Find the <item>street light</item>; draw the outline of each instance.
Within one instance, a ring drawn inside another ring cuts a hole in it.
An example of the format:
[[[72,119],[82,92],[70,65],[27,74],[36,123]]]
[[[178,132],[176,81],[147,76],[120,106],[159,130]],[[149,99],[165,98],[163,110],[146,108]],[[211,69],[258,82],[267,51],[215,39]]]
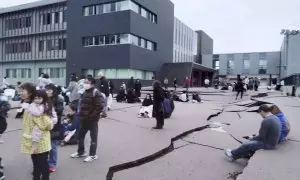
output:
[[[286,64],[284,65],[282,65],[282,58],[280,58],[279,73],[279,77],[282,78],[281,70],[282,66],[286,71],[288,61],[288,57],[289,45],[289,37],[292,36],[298,35],[300,32],[300,30],[294,30],[286,29],[282,29],[280,33],[280,34],[285,36],[285,56]]]

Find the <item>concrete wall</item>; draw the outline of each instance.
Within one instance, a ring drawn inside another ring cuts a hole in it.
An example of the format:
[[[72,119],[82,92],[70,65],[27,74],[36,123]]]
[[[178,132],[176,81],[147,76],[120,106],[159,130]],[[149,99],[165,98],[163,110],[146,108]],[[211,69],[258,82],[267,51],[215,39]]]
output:
[[[288,48],[289,50],[288,55],[287,68],[287,72],[286,76],[292,75],[292,74],[296,73],[300,73],[300,53],[299,49],[300,45],[300,35],[295,35],[297,36],[291,36],[289,39],[289,44]]]
[[[213,54],[213,39],[206,34],[205,32],[200,30],[201,31],[196,31],[198,35],[197,55],[195,62],[201,64],[206,64],[210,65],[212,60],[212,56],[209,58],[207,58],[211,56],[204,56],[207,55],[211,55]],[[209,66],[209,68],[212,68],[212,66]]]

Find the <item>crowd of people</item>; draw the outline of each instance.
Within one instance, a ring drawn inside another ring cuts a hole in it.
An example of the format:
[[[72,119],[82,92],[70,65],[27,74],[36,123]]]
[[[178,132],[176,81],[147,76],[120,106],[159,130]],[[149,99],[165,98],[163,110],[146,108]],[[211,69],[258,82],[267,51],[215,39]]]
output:
[[[77,151],[70,155],[71,158],[79,158],[84,157],[84,162],[91,162],[97,159],[98,125],[98,119],[108,117],[108,112],[112,106],[114,86],[112,81],[106,79],[103,73],[100,71],[95,79],[92,75],[82,76],[79,77],[75,74],[71,74],[68,87],[64,88],[54,84],[47,74],[43,74],[39,77],[37,85],[30,83],[20,83],[16,95],[21,99],[21,108],[16,118],[23,118],[21,142],[21,152],[30,155],[33,166],[33,170],[32,174],[34,180],[48,180],[51,173],[56,171],[58,159],[58,146],[73,145],[77,145]],[[264,119],[258,136],[251,138],[250,142],[242,145],[241,147],[234,150],[226,150],[225,154],[232,161],[239,158],[249,156],[259,149],[271,149],[275,148],[277,144],[285,141],[290,130],[290,126],[286,118],[277,106],[269,107],[264,105],[259,108],[259,112]],[[153,94],[147,93],[138,112],[138,118],[156,118],[156,125],[152,129],[163,129],[165,119],[170,118],[175,109],[174,101],[200,103],[202,98],[196,93],[192,94],[192,99],[190,100],[187,90],[180,94],[176,91],[168,91],[168,80],[166,79],[162,82],[155,80],[153,83]],[[117,102],[136,103],[140,103],[142,85],[139,79],[135,80],[132,76],[128,83],[122,82],[120,89],[116,97]],[[4,143],[1,138],[7,127],[7,114],[10,109],[10,106],[5,96],[0,96],[0,143]],[[85,137],[88,132],[90,132],[91,140],[88,153],[86,153],[84,141]],[[238,92],[242,93],[243,82],[240,79],[235,87]],[[4,179],[2,160],[0,157],[0,180]],[[174,79],[174,87],[177,87],[176,79]]]

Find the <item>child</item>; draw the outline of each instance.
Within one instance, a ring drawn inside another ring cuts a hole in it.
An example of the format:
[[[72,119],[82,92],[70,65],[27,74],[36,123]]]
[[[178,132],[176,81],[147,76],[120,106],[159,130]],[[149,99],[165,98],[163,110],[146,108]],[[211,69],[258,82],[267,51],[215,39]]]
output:
[[[80,126],[80,119],[78,111],[78,103],[71,103],[69,106],[68,116],[71,121],[69,124],[69,122],[64,125],[65,129],[64,135],[66,136],[61,144],[62,146],[67,144],[68,145],[74,145],[78,144],[78,134]]]
[[[47,102],[45,100],[44,102],[43,91],[38,91],[38,92],[35,98],[34,99],[33,103],[30,104],[27,110],[29,114],[36,118],[42,118],[43,114],[44,116],[45,109],[47,109]],[[33,128],[32,133],[33,153],[40,142],[40,139],[42,135],[42,132],[36,124]],[[51,119],[54,126],[57,122],[57,116],[55,111],[53,107],[48,107],[48,108],[52,108],[52,115]]]
[[[43,90],[37,90],[34,100],[34,105],[31,106],[30,103],[27,107],[23,106],[24,110],[23,123],[23,132],[21,142],[21,152],[23,153],[30,154],[33,164],[33,179],[49,179],[49,173],[48,156],[51,149],[50,136],[50,131],[53,127],[53,120],[50,118],[53,118],[53,108],[51,103],[48,99],[46,92]],[[35,110],[43,105],[44,110],[42,116],[35,116],[30,113],[39,114]],[[38,130],[35,128],[39,128],[40,134],[35,135],[34,132]]]

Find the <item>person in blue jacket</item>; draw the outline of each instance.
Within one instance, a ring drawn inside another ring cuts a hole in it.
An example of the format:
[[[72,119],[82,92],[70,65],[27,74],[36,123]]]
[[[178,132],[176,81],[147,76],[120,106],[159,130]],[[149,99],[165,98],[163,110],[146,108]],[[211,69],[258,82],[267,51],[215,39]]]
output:
[[[67,141],[64,140],[61,144],[62,145],[74,145],[78,144],[78,134],[80,127],[80,118],[78,110],[78,103],[71,103],[69,106],[69,110],[68,115],[71,120],[71,122],[65,125],[64,126],[64,135],[66,136],[73,131],[76,130],[74,135]]]
[[[286,117],[279,108],[278,106],[274,105],[272,105],[272,114],[277,116],[280,121],[282,129],[281,132],[279,140],[279,143],[286,141],[288,135],[290,131],[290,125]]]

